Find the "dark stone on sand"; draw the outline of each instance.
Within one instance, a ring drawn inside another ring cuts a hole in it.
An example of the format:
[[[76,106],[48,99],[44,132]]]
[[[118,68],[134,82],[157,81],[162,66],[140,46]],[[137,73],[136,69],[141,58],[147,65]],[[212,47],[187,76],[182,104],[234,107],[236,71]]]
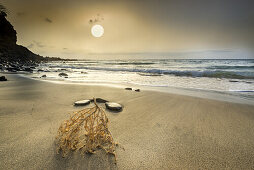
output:
[[[37,72],[43,72],[43,70],[42,69],[38,69]]]
[[[134,91],[139,92],[140,92],[140,89],[137,89]]]
[[[90,100],[82,100],[74,102],[74,105],[77,106],[84,106],[90,104]]]
[[[125,88],[125,90],[132,90],[132,88]]]
[[[229,82],[238,82],[240,81],[233,80],[229,80]]]
[[[0,81],[7,81],[6,77],[4,76],[0,76]]]
[[[122,111],[122,106],[120,104],[112,102],[106,102],[105,105],[107,109],[114,111]]]
[[[40,76],[43,78],[48,77],[45,75]]]
[[[100,98],[96,98],[96,102],[99,103],[104,103],[109,102],[107,100]],[[90,99],[91,102],[94,102],[94,99]]]
[[[64,76],[65,77],[69,75],[65,73],[60,73],[58,74],[60,77]]]

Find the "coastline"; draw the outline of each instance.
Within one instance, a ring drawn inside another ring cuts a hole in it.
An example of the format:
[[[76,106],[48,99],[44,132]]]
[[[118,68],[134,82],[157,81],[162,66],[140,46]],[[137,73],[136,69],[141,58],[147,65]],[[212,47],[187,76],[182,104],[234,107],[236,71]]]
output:
[[[7,74],[8,82],[0,82],[0,120],[1,124],[0,131],[1,135],[0,140],[0,157],[1,161],[0,169],[124,169],[238,169],[251,169],[254,165],[254,142],[254,105],[240,104],[195,97],[184,95],[145,90],[141,89],[141,92],[128,91],[123,89],[104,86],[69,84],[57,84],[25,78],[14,74]],[[117,165],[114,164],[113,158],[100,151],[93,155],[86,155],[82,157],[78,152],[64,158],[57,154],[54,142],[57,130],[63,120],[69,118],[67,114],[84,107],[74,107],[72,102],[82,99],[89,99],[93,97],[99,97],[122,104],[124,108],[122,112],[116,113],[107,112],[110,122],[109,126],[115,141],[119,142],[125,149],[117,148]]]
[[[188,88],[176,87],[150,86],[146,86],[137,84],[127,83],[114,83],[88,82],[70,81],[66,79],[68,81],[62,80],[50,80],[42,78],[42,79],[30,77],[25,75],[30,73],[26,73],[21,74],[16,74],[19,76],[37,81],[39,81],[57,84],[63,84],[88,86],[109,87],[121,89],[123,89],[127,87],[130,87],[134,89],[141,89],[144,91],[151,91],[164,93],[181,95],[207,99],[226,102],[243,104],[254,105],[254,99],[251,95],[251,97],[247,97],[242,95],[238,95],[235,93],[231,93],[228,91],[224,92],[222,91],[208,90],[202,89]]]

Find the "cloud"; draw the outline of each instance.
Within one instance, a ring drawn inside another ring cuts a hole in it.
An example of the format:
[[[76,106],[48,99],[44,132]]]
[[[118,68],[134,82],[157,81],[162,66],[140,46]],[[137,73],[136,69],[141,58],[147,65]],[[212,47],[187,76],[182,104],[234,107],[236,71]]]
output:
[[[99,14],[98,14],[93,18],[89,19],[88,23],[90,24],[94,24],[102,21],[105,19]]]
[[[54,22],[51,20],[52,19],[47,18],[46,17],[44,21],[50,23]]]
[[[42,48],[46,46],[41,43],[42,42],[33,41],[36,46],[40,48]]]

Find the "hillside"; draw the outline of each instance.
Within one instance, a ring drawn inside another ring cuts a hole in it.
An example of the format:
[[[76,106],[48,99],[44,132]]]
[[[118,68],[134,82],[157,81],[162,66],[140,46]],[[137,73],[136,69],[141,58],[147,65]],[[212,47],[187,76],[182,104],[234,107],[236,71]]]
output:
[[[1,60],[3,64],[4,61],[13,62],[15,61],[20,62],[36,62],[44,60],[44,59],[42,56],[34,54],[34,53],[29,50],[25,47],[16,44],[17,42],[17,35],[16,31],[10,23],[6,18],[6,16],[7,16],[5,12],[1,12],[0,15],[0,62]]]

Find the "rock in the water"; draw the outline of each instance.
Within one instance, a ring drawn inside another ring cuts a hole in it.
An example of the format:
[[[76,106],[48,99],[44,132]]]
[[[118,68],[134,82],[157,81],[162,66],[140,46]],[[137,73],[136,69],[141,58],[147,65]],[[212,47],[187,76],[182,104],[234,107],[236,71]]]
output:
[[[229,80],[229,82],[238,82],[240,81],[233,80]]]
[[[32,72],[33,70],[33,69],[29,67],[27,67],[23,69],[25,70],[23,71]]]
[[[90,104],[90,100],[79,100],[81,101],[77,101],[73,104],[76,106],[82,106]]]
[[[65,73],[59,73],[60,78],[61,77],[64,76],[65,77],[69,75]]]
[[[114,111],[122,111],[122,106],[120,104],[112,102],[106,102],[105,105],[107,109]]]
[[[6,77],[4,76],[0,76],[0,81],[7,81]]]
[[[43,78],[48,77],[45,75],[40,76]]]
[[[10,72],[17,72],[17,70],[13,67],[9,67],[5,69],[8,70]]]
[[[100,98],[96,98],[96,102],[99,103],[104,103],[109,102],[107,100]],[[95,101],[93,100],[95,99],[90,99],[91,102]]]
[[[132,90],[132,88],[125,88],[125,90]]]
[[[140,89],[137,89],[134,91],[139,92],[140,92]]]

